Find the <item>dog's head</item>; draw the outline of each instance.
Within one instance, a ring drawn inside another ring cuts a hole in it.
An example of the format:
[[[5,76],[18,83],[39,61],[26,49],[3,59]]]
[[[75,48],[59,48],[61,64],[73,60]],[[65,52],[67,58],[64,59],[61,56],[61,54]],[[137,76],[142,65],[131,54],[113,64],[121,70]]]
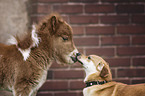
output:
[[[112,79],[112,77],[108,63],[102,58],[98,56],[94,55],[87,56],[81,55],[77,57],[79,62],[82,64],[86,73],[85,83],[87,81],[91,81],[102,80],[111,81]]]
[[[39,29],[38,27],[39,33],[39,37],[40,35],[43,39],[44,37],[43,41],[46,48],[46,49],[50,50],[48,53],[53,52],[50,54],[53,54],[53,58],[55,59],[57,63],[62,64],[71,64],[75,62],[76,62],[76,53],[78,53],[78,51],[74,44],[73,39],[72,33],[72,29],[70,25],[65,22],[58,14],[53,14],[47,18],[41,23]],[[50,49],[53,49],[51,50]]]

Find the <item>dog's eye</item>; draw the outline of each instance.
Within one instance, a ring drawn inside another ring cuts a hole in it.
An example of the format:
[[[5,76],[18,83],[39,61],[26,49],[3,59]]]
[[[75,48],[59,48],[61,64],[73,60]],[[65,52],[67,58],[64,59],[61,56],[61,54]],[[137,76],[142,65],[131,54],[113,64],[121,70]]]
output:
[[[65,41],[69,40],[68,39],[68,36],[64,36],[61,38]]]
[[[89,59],[91,59],[90,55],[88,58]]]

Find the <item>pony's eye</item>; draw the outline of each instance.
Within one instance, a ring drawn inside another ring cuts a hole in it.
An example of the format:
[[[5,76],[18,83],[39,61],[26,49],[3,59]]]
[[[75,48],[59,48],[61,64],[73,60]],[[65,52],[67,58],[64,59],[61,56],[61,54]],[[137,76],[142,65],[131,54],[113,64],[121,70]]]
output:
[[[90,55],[88,58],[89,59],[91,59]]]
[[[61,38],[65,41],[69,40],[68,39],[68,36],[64,36]]]

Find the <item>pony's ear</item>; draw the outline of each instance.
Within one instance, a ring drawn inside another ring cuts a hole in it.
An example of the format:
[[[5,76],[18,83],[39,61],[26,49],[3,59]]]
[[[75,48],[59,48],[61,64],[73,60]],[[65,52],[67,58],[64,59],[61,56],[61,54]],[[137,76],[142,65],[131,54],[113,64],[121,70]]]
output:
[[[103,66],[103,67],[100,73],[100,77],[104,78],[108,77],[109,73],[107,68],[105,67],[107,66]]]
[[[58,21],[56,17],[57,16],[52,16],[50,20],[52,21],[50,21],[51,25],[52,32],[55,32],[56,30],[57,25]]]

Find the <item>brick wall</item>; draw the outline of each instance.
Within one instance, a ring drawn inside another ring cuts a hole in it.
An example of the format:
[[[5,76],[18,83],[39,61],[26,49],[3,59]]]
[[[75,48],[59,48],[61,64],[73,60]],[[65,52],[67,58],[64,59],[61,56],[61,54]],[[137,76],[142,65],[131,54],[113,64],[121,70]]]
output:
[[[32,15],[31,13],[31,18],[33,22],[37,22],[46,15],[52,12],[59,12],[63,17],[72,27],[74,31],[74,40],[77,47],[79,51],[87,55],[92,54],[100,55],[107,60],[110,64],[114,80],[117,81],[129,84],[141,83],[145,83],[145,0],[33,0],[32,6],[33,10]],[[79,63],[77,63],[72,66],[62,66],[54,63],[48,72],[48,79],[39,91],[37,96],[82,96],[82,90],[84,86],[83,79],[85,74]]]

